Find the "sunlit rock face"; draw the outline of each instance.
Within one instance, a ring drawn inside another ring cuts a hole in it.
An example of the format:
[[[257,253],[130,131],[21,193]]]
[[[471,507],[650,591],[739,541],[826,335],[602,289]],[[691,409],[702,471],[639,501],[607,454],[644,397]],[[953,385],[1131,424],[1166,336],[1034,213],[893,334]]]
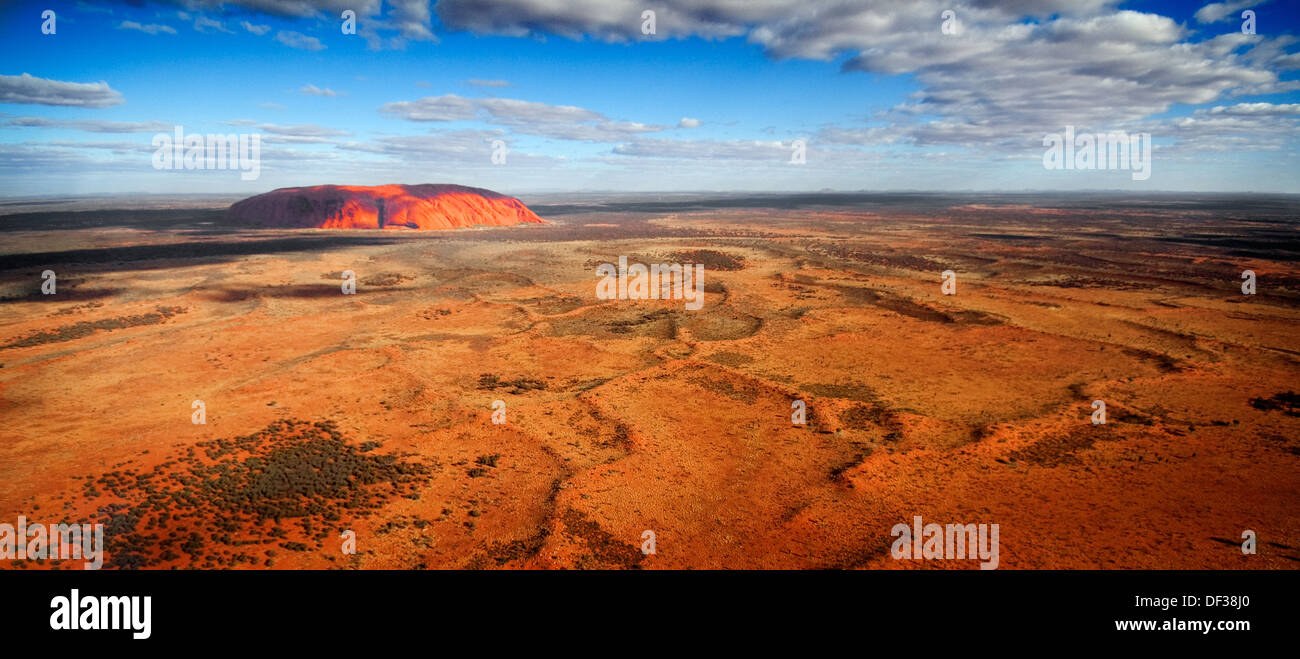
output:
[[[392,184],[377,186],[343,186],[329,185],[279,189],[237,202],[228,209],[228,217],[238,223],[259,227],[347,229],[451,229],[478,225],[505,226],[523,223],[545,223],[518,199],[484,189],[446,184],[403,185]]]

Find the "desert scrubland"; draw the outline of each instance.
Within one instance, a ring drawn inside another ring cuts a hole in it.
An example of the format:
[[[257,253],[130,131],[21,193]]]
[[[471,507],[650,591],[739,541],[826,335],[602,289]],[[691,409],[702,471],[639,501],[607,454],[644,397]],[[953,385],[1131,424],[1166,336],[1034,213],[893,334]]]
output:
[[[548,224],[444,231],[247,229],[225,226],[223,208],[33,210],[0,217],[0,517],[107,524],[106,566],[153,568],[977,568],[975,561],[898,561],[890,556],[891,526],[912,521],[999,524],[1002,568],[1300,568],[1300,207],[1294,198],[948,198],[894,195],[623,202],[543,200],[529,204]],[[675,300],[601,300],[595,269],[622,256],[635,263],[703,263],[704,302],[696,312]],[[1244,529],[1258,533],[1258,555],[1240,552]],[[42,271],[57,273],[57,294],[41,295]],[[1257,294],[1242,294],[1242,271],[1257,272]],[[807,424],[791,423],[794,400],[806,401]],[[356,554],[339,551],[344,530],[356,532]],[[1092,424],[1093,400],[1106,403],[1107,424]],[[939,289],[945,270],[957,273],[955,296]],[[341,293],[341,273],[356,273],[356,294]],[[655,533],[655,553],[641,551],[646,530]],[[505,403],[505,423],[492,423],[496,400]],[[0,565],[3,569],[52,567],[30,561]],[[205,423],[192,422],[200,400]]]

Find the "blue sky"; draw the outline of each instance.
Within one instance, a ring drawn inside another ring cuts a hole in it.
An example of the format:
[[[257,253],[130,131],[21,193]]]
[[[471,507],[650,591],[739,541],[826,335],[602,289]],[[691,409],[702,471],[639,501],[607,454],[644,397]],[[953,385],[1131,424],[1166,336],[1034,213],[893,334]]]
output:
[[[512,193],[599,190],[1203,190],[1300,192],[1300,9],[1295,1],[1196,3],[1096,0],[921,1],[907,2],[820,0],[687,1],[459,0],[381,2],[377,0],[183,0],[175,2],[18,2],[0,8],[0,196],[133,192],[256,192],[292,185],[454,182]],[[1128,171],[1047,170],[1043,167],[1044,136],[1068,125],[1080,131],[1150,133],[1154,146],[1150,179],[1135,181]],[[187,133],[260,134],[260,177],[248,182],[232,171],[154,169],[152,138],[180,124]],[[342,9],[357,13],[357,35],[340,32]],[[1255,35],[1243,34],[1241,12],[1255,11]],[[796,139],[806,143],[806,162],[790,163]],[[46,8],[56,12],[54,35],[41,32]],[[656,34],[643,34],[645,10],[655,10]],[[507,147],[504,163],[491,161],[496,139]],[[952,10],[956,29],[945,34],[942,11]]]

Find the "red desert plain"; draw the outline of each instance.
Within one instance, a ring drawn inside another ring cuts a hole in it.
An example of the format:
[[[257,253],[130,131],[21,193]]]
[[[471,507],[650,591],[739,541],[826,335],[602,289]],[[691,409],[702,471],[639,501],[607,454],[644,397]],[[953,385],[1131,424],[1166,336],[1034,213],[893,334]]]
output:
[[[998,524],[1001,568],[1300,568],[1300,255],[1295,197],[1190,195],[832,194],[813,195],[539,196],[526,201],[460,185],[287,188],[244,200],[118,198],[5,204],[0,235],[0,521],[104,523],[108,568],[642,568],[979,569],[978,560],[896,560],[891,529],[899,523]],[[600,267],[625,263],[701,265],[699,309],[682,300],[597,296]],[[81,569],[79,561],[0,561],[0,569]],[[1256,554],[1242,553],[1247,531],[1258,539]]]

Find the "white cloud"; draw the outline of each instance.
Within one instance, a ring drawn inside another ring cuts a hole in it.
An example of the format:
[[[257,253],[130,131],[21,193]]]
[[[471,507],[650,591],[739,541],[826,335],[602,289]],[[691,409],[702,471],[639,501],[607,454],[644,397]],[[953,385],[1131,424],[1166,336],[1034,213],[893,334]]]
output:
[[[639,134],[657,132],[663,130],[663,126],[632,122],[624,122],[603,120],[595,123],[527,125],[512,124],[516,132],[563,140],[594,142],[616,142]]]
[[[570,123],[603,120],[602,114],[575,106],[561,106],[513,99],[491,98],[471,99],[450,94],[438,97],[427,97],[411,102],[395,102],[381,106],[381,111],[394,114],[402,118],[415,121],[447,121],[480,117],[502,123]]]
[[[296,49],[315,51],[319,51],[326,48],[318,38],[305,35],[295,31],[282,31],[276,33],[275,40],[283,44]]]
[[[450,121],[472,119],[476,114],[475,101],[454,95],[446,95],[439,97],[428,97],[413,101],[392,102],[381,106],[380,111],[413,121]]]
[[[221,22],[202,16],[196,18],[193,26],[196,31],[202,32],[206,32],[210,29],[229,34],[233,34],[233,32],[226,28]]]
[[[490,168],[494,141],[499,140],[508,142],[508,135],[502,130],[455,130],[415,136],[385,136],[372,141],[343,143],[338,148],[343,150],[374,154],[427,165],[450,164],[480,165]],[[510,148],[508,152],[508,161],[512,167],[520,166],[557,164],[563,161],[559,158],[523,152]]]
[[[830,144],[865,146],[876,146],[894,143],[903,137],[903,131],[893,127],[878,126],[861,128],[846,128],[838,126],[826,126],[818,134],[818,141]]]
[[[779,162],[789,161],[792,153],[792,142],[735,140],[729,141],[701,140],[638,139],[627,143],[617,145],[613,150],[614,154],[626,156],[699,160],[753,160]]]
[[[686,117],[684,117],[679,120],[678,125],[679,128],[692,128],[699,127],[702,123],[697,119]]]
[[[0,75],[0,103],[31,104],[101,108],[120,104],[124,102],[123,96],[105,82],[87,83],[67,82],[35,77],[23,72],[20,76]]]
[[[552,105],[538,102],[499,98],[474,99],[475,104],[497,122],[508,124],[568,124],[578,122],[601,121],[605,118],[599,113],[576,106],[562,105]]]
[[[271,25],[261,25],[253,24],[247,21],[241,21],[240,24],[246,31],[259,36],[267,34],[271,29]]]
[[[1216,115],[1221,114],[1247,116],[1295,116],[1300,115],[1300,104],[1274,104],[1262,103],[1242,103],[1231,106],[1220,106],[1212,108],[1207,112]]]
[[[851,3],[840,0],[658,0],[656,39],[743,36],[776,59],[844,60],[843,71],[889,75],[910,74],[920,87],[915,99],[883,118],[896,123],[893,133],[841,133],[832,137],[843,143],[955,144],[988,149],[1024,149],[1047,130],[1058,131],[1067,123],[1099,130],[1117,129],[1180,105],[1198,105],[1244,95],[1283,93],[1297,84],[1279,79],[1278,71],[1300,67],[1300,54],[1287,52],[1297,41],[1289,36],[1226,34],[1197,42],[1183,25],[1167,17],[1139,11],[1116,10],[1119,0],[972,0],[964,4],[943,0],[857,0]],[[483,34],[560,36],[615,41],[641,41],[641,0],[606,0],[597,4],[564,0],[441,0],[436,8],[444,25]],[[963,30],[955,37],[941,33],[941,11],[954,8]]]
[[[1200,23],[1214,23],[1238,17],[1241,10],[1263,4],[1268,0],[1238,0],[1234,2],[1212,3],[1204,6],[1195,13],[1194,18]]]
[[[175,35],[177,33],[175,29],[167,25],[155,24],[151,24],[143,25],[137,22],[124,20],[119,23],[117,29],[140,31],[152,35],[163,33]]]
[[[429,0],[389,0],[385,3],[380,0],[171,0],[181,3],[188,9],[222,11],[233,5],[252,13],[291,19],[308,19],[338,21],[343,10],[352,10],[357,14],[358,35],[365,39],[370,49],[391,48],[403,48],[407,40],[422,41],[436,40],[431,28],[432,16]],[[289,31],[290,39],[298,33]],[[320,50],[309,46],[306,50]],[[256,34],[263,34],[249,29]]]
[[[312,84],[308,84],[299,89],[300,92],[307,95],[327,97],[335,97],[343,94],[341,92],[337,92],[329,88],[320,88]]]
[[[143,133],[172,132],[174,124],[159,121],[141,122],[125,122],[94,120],[61,120],[38,117],[24,116],[6,120],[3,125],[21,127],[62,128],[101,133]]]
[[[566,140],[596,142],[613,142],[643,133],[661,131],[664,126],[613,120],[598,112],[575,106],[562,106],[514,99],[496,98],[466,98],[451,94],[436,97],[428,97],[413,101],[393,102],[381,106],[380,111],[406,120],[424,122],[442,122],[464,120],[480,120],[488,123],[512,128],[514,132]]]
[[[283,126],[267,123],[257,125],[258,130],[266,134],[262,140],[268,143],[319,144],[333,144],[338,142],[333,138],[350,137],[352,133],[345,131],[312,124],[287,125]]]

